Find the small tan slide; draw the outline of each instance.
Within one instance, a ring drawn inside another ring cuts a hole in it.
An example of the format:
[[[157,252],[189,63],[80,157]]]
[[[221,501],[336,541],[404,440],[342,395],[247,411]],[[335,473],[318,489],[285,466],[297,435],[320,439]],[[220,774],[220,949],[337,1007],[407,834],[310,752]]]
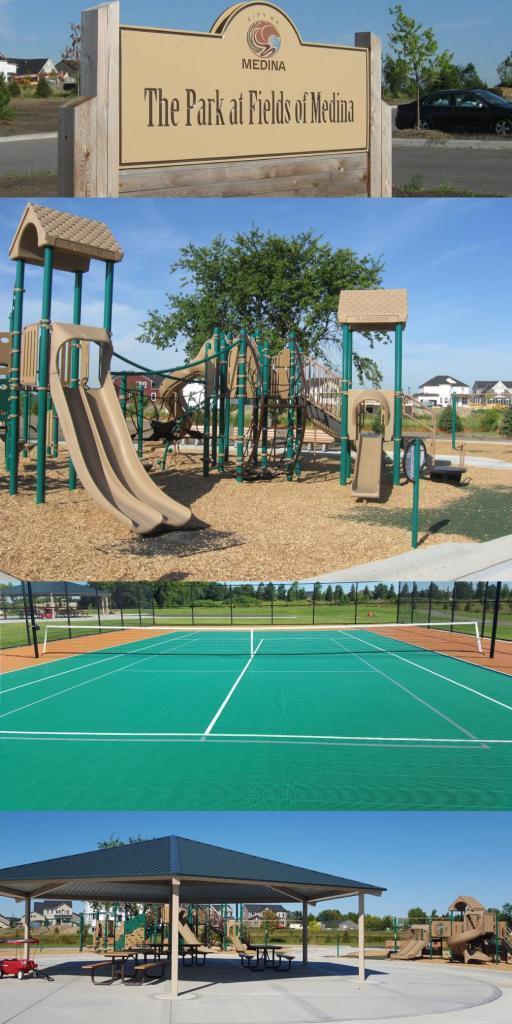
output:
[[[399,950],[390,954],[390,959],[396,959],[405,960],[421,958],[424,949],[428,942],[424,937],[420,938],[414,938],[410,940]]]
[[[383,465],[383,438],[381,434],[373,433],[362,433],[359,435],[355,466],[351,489],[353,495],[359,498],[380,499],[382,491]]]
[[[53,322],[51,332],[50,369],[50,393],[71,458],[84,488],[95,501],[132,529],[143,535],[167,529],[193,529],[202,526],[187,507],[166,496],[149,477],[137,457],[119,402],[110,373],[112,346],[108,332],[102,329]],[[98,388],[86,387],[82,380],[75,389],[63,382],[62,366],[66,358],[64,346],[74,339],[98,344],[101,350],[99,384]]]

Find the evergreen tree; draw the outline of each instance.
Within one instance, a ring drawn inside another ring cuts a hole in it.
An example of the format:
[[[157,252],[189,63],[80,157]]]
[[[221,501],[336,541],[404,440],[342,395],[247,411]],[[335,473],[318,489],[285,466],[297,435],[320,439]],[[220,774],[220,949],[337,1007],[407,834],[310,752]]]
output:
[[[508,437],[512,437],[512,404],[506,410],[502,418],[500,432],[503,436]]]
[[[47,98],[53,95],[53,91],[47,77],[41,76],[38,81],[38,83],[34,95],[38,98]]]

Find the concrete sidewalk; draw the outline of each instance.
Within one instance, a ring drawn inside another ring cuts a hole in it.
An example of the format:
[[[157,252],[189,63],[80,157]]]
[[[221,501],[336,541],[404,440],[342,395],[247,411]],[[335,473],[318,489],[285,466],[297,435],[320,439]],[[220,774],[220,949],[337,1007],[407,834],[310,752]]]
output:
[[[434,545],[425,549],[419,548],[385,559],[361,564],[338,570],[301,582],[369,582],[414,580],[418,581],[497,580],[512,581],[512,534],[483,543],[450,543]]]

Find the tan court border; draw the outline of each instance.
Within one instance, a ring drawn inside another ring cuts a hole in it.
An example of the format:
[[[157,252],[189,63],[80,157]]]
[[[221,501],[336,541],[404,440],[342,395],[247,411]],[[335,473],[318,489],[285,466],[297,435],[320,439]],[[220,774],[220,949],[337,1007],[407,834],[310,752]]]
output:
[[[52,650],[50,645],[42,661],[46,663],[64,659],[78,654],[95,653],[129,642],[126,630],[100,635],[81,636],[78,647],[75,639],[65,639],[58,641],[59,651]],[[492,664],[489,659],[490,643],[489,639],[482,639],[483,654],[469,650],[445,650],[442,654],[512,676],[512,642],[497,640],[495,655]],[[34,666],[36,662],[32,647],[26,645],[0,652],[0,672],[8,672]],[[411,640],[420,644],[423,649],[435,651],[439,648],[435,641],[436,633],[425,628],[419,628],[408,634]],[[162,635],[169,631],[169,627],[163,627]],[[158,630],[151,629],[152,635],[158,635]],[[133,639],[139,639],[135,630]],[[182,631],[177,625],[177,632]]]

